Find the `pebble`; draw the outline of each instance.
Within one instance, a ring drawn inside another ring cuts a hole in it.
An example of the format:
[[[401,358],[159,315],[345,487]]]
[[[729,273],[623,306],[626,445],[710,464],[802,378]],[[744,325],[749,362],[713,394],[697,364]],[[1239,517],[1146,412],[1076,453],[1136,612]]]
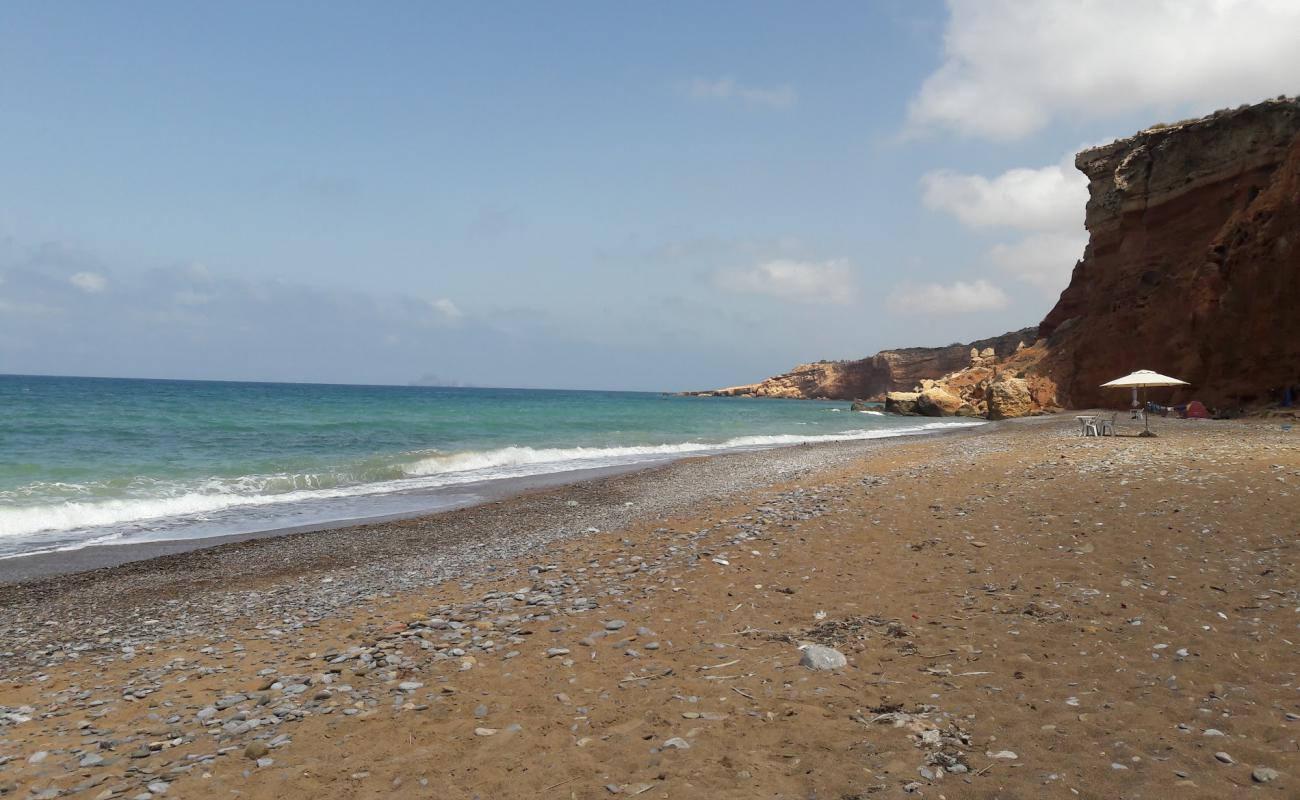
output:
[[[1015,752],[1007,750],[1002,750],[1004,751],[992,752],[987,754],[989,758],[1004,760],[1015,760],[1019,758]]]
[[[498,731],[497,729],[482,727],[477,727],[475,730],[475,735],[483,737],[495,735]]]
[[[623,620],[619,620],[610,620],[604,624],[605,629],[609,631],[616,631],[625,627],[627,623]]]
[[[549,648],[545,651],[545,655],[550,658],[567,655],[571,652],[566,648],[554,647],[556,648]]]
[[[1274,769],[1267,767],[1256,767],[1251,774],[1252,780],[1258,783],[1265,783],[1275,780],[1281,776],[1281,773]]]
[[[1235,761],[1228,753],[1221,751],[1214,753],[1214,757],[1219,761],[1226,764],[1234,764]]]
[[[832,648],[814,644],[801,646],[802,654],[799,664],[812,670],[830,670],[841,669],[847,665],[847,659],[843,654]]]
[[[689,742],[680,737],[674,737],[665,741],[662,746],[665,749],[677,749],[682,750],[689,749],[691,746]]]
[[[264,743],[259,741],[255,741],[248,744],[244,751],[244,756],[252,760],[257,760],[264,757],[268,754],[269,750],[268,746]]]
[[[215,706],[216,710],[224,710],[247,700],[247,696],[243,694],[236,694],[223,697],[216,701]]]

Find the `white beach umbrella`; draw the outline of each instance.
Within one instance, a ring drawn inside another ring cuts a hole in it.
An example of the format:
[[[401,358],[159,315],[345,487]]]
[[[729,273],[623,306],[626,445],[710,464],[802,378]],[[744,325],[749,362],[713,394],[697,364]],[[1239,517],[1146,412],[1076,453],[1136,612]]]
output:
[[[1185,381],[1160,374],[1150,370],[1138,370],[1127,375],[1102,384],[1102,388],[1120,388],[1145,389],[1149,387],[1165,387],[1185,385],[1190,385]],[[1142,404],[1145,429],[1142,436],[1155,436],[1151,432],[1149,426],[1149,415],[1146,410],[1145,391]]]

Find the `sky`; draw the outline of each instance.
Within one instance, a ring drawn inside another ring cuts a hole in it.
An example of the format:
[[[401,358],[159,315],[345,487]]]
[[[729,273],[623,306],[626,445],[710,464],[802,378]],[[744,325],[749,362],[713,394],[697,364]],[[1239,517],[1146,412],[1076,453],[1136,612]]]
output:
[[[1075,152],[1162,123],[1300,90],[1300,4],[1287,0],[744,2],[588,3],[3,2],[0,56],[0,373],[395,384],[419,381],[462,385],[674,391],[750,383],[807,361],[862,357],[888,347],[945,345],[1035,325],[1054,304],[1085,244],[1086,179],[1072,167]]]

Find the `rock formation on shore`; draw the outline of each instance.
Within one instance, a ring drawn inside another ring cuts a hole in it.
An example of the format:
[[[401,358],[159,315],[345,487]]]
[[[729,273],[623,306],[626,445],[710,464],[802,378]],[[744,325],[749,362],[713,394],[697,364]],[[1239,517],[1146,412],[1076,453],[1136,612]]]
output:
[[[916,347],[882,351],[864,359],[849,361],[825,361],[799,365],[789,372],[758,383],[695,393],[702,396],[861,400],[883,401],[886,393],[915,387],[921,380],[934,379],[970,365],[972,349],[978,352],[990,351],[998,357],[1011,355],[1023,344],[1031,343],[1037,337],[1036,328],[1027,328],[971,343],[932,348]]]
[[[711,394],[846,399],[885,396],[888,410],[908,414],[1014,417],[1056,408],[1118,405],[1128,401],[1121,393],[1099,388],[1103,382],[1143,367],[1188,380],[1188,388],[1164,391],[1162,399],[1177,402],[1194,398],[1214,407],[1240,408],[1276,400],[1282,387],[1300,383],[1300,100],[1280,98],[1170,125],[1158,125],[1128,138],[1078,153],[1075,164],[1090,180],[1085,222],[1090,241],[1057,303],[1038,327],[965,346],[887,351],[861,361],[809,364],[758,384],[722,390]]]

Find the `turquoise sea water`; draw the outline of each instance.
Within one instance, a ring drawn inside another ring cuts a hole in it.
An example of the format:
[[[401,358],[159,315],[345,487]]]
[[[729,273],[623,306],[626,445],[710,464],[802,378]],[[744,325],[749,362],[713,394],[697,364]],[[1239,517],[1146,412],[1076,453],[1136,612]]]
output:
[[[660,461],[687,455],[806,442],[904,435],[956,422],[924,421],[849,411],[848,403],[671,397],[642,393],[243,383],[14,376],[0,376],[0,557],[102,544],[218,535],[430,510],[471,499],[488,482],[570,470]]]

